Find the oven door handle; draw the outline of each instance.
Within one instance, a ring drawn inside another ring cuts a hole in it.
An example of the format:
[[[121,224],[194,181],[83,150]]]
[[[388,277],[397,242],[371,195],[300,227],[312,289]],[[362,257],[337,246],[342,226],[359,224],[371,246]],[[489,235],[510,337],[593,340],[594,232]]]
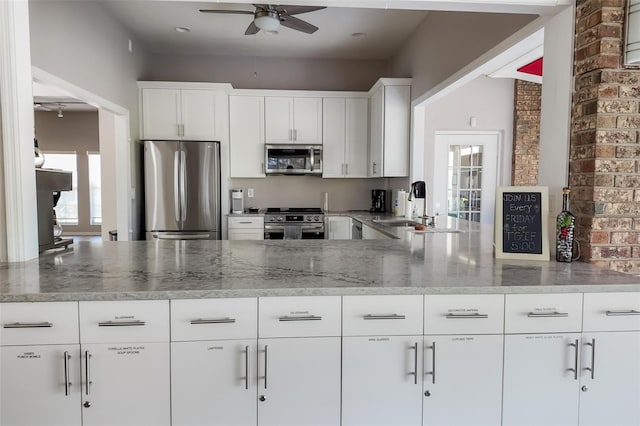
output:
[[[302,228],[302,232],[324,232],[324,225],[303,225]]]
[[[264,225],[265,232],[266,231],[279,231],[283,232],[284,230],[284,225]]]

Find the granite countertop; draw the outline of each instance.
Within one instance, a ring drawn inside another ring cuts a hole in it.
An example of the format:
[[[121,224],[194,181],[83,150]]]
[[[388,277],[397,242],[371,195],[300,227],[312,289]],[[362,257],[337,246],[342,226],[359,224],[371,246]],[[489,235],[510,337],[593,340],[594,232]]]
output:
[[[332,241],[328,240],[270,241],[180,241],[76,242],[71,249],[42,255],[39,259],[21,264],[0,264],[0,302],[39,301],[109,300],[310,295],[532,293],[620,291],[640,291],[640,277],[611,272],[583,262],[565,263],[538,261],[495,260],[492,251],[492,227],[483,227],[461,221],[457,225],[459,233],[419,233],[403,228],[393,230],[398,239]]]

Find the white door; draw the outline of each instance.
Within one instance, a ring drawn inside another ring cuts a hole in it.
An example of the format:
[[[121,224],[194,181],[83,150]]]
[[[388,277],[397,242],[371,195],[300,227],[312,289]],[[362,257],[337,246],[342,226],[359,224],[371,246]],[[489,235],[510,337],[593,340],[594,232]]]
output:
[[[364,98],[348,98],[346,101],[346,121],[345,176],[351,178],[366,178],[368,159],[367,153],[368,135],[368,99]]]
[[[293,139],[293,98],[287,97],[265,97],[265,135],[267,144],[276,143],[292,143]]]
[[[264,166],[265,156],[264,143],[265,139],[264,116],[264,97],[244,96],[230,96],[229,100],[230,104],[230,171],[231,177],[265,177],[265,170]]]
[[[352,223],[350,217],[328,217],[328,226],[329,230],[328,235],[329,235],[328,239],[333,240],[347,240],[351,239],[351,229]]]
[[[344,337],[343,342],[343,403],[342,426],[403,426],[420,425],[422,420],[422,397],[421,360],[422,336],[371,336],[367,337]]]
[[[569,333],[567,334],[529,334],[505,336],[503,394],[503,426],[576,426],[578,422],[578,412],[579,388],[575,370],[579,365],[576,353],[580,349],[579,333]]]
[[[172,342],[171,351],[171,363],[172,426],[236,426],[255,425],[257,420],[256,387],[257,380],[256,371],[256,340],[229,340],[231,341]]]
[[[425,336],[424,349],[424,383],[423,426],[493,426],[501,424],[502,393],[503,335],[445,335],[443,336]]]
[[[322,118],[322,98],[308,98],[296,97],[294,100],[294,143],[299,144],[322,144],[322,131],[323,127]]]
[[[433,193],[433,207],[428,209],[430,214],[444,215],[493,225],[495,201],[495,190],[498,180],[498,156],[500,140],[499,132],[475,133],[458,133],[436,132],[435,139],[435,151]]]
[[[324,98],[323,103],[323,178],[339,178],[344,176],[345,172],[345,144],[346,128],[345,117],[346,107],[344,98]]]
[[[152,140],[155,139],[163,139],[176,140],[181,138],[180,95],[180,90],[174,89],[142,89],[142,108],[143,138]]]
[[[259,380],[258,385],[258,425],[263,426],[340,426],[340,337],[329,337],[327,338],[298,338],[264,339],[259,340],[258,361]]]
[[[170,422],[170,364],[169,343],[110,343],[108,344],[86,344],[81,346],[82,374],[83,426],[168,426]]]
[[[603,332],[584,334],[582,342],[582,359],[580,405],[580,426],[600,426],[605,425],[628,426],[635,426],[640,425],[640,332]]]
[[[369,150],[368,173],[369,177],[383,177],[383,152],[384,108],[384,87],[381,87],[374,93],[370,99],[369,123],[370,127],[369,140]]]
[[[80,352],[79,345],[42,345],[40,346],[8,346],[0,348],[0,424],[4,426],[81,426],[80,369]]]
[[[210,141],[217,140],[216,135],[215,119],[216,113],[216,92],[212,90],[187,90],[181,90],[181,104],[183,131],[182,139],[187,140],[197,140]]]

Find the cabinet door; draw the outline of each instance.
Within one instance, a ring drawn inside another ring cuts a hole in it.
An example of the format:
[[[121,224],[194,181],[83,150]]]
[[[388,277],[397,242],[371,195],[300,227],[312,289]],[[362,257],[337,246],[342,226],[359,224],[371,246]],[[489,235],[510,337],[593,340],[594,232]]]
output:
[[[578,333],[568,333],[566,334],[530,334],[505,336],[503,399],[503,426],[522,425],[541,426],[569,426],[578,424],[578,407],[579,391],[578,382],[574,371],[578,365],[576,353],[580,346]]]
[[[409,175],[409,137],[410,115],[410,86],[385,86],[384,107],[384,177],[403,177]]]
[[[368,100],[365,98],[353,98],[351,99],[346,99],[346,122],[345,173],[347,178],[362,178],[367,177],[367,169],[368,159],[367,155],[368,133]]]
[[[640,425],[640,332],[602,332],[583,334],[580,404],[580,426],[595,426],[608,425],[625,426]]]
[[[264,229],[228,229],[228,240],[264,240]]]
[[[264,161],[265,157],[264,97],[244,96],[230,96],[230,171],[231,177],[265,177]]]
[[[8,346],[0,348],[0,424],[4,426],[81,426],[80,389],[80,352],[79,345]]]
[[[183,127],[182,139],[187,140],[198,140],[211,141],[216,140],[216,129],[215,125],[216,107],[216,92],[212,90],[192,90],[186,89],[181,91],[181,120]]]
[[[257,378],[256,371],[256,340],[231,340],[229,341],[213,341],[172,343],[171,350],[172,367],[171,373],[172,426],[234,426],[255,425],[257,420],[256,389]]]
[[[259,374],[258,389],[258,425],[263,426],[340,426],[340,396],[341,392],[340,381],[340,337],[330,337],[328,338],[298,338],[264,339],[259,340],[258,365]]]
[[[180,100],[180,90],[174,89],[142,89],[142,107],[143,139],[164,139],[175,140],[180,139],[181,135]]]
[[[348,217],[328,217],[329,231],[329,239],[334,240],[347,240],[351,239],[351,219]]]
[[[294,124],[293,128],[294,132],[293,142],[297,144],[322,144],[322,132],[323,128],[322,117],[322,98],[306,98],[296,97],[294,100]]]
[[[422,418],[422,389],[421,358],[422,336],[373,336],[369,337],[348,337],[343,339],[343,401],[342,426],[373,426],[377,425],[396,426],[420,425]]]
[[[323,172],[322,176],[325,178],[338,177],[343,177],[345,172],[345,112],[346,110],[344,98],[325,98],[323,101]]]
[[[276,143],[291,143],[293,140],[293,98],[287,97],[265,97],[265,135],[267,144]]]
[[[423,425],[428,426],[490,426],[499,425],[501,421],[503,348],[503,335],[446,335],[444,336],[426,336],[424,346],[424,386]]]
[[[170,386],[169,343],[111,343],[107,344],[87,344],[81,346],[82,364],[82,372],[83,426],[161,426],[170,424]]]
[[[370,100],[370,128],[368,172],[369,177],[383,177],[383,142],[384,120],[384,87],[381,87],[373,94]]]

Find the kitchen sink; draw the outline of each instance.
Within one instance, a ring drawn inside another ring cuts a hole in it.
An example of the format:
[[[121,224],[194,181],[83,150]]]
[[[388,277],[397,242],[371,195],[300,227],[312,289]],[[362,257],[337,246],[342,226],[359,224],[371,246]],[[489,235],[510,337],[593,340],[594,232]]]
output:
[[[373,222],[383,225],[387,226],[398,227],[413,227],[422,224],[415,221],[404,219],[374,219]]]

